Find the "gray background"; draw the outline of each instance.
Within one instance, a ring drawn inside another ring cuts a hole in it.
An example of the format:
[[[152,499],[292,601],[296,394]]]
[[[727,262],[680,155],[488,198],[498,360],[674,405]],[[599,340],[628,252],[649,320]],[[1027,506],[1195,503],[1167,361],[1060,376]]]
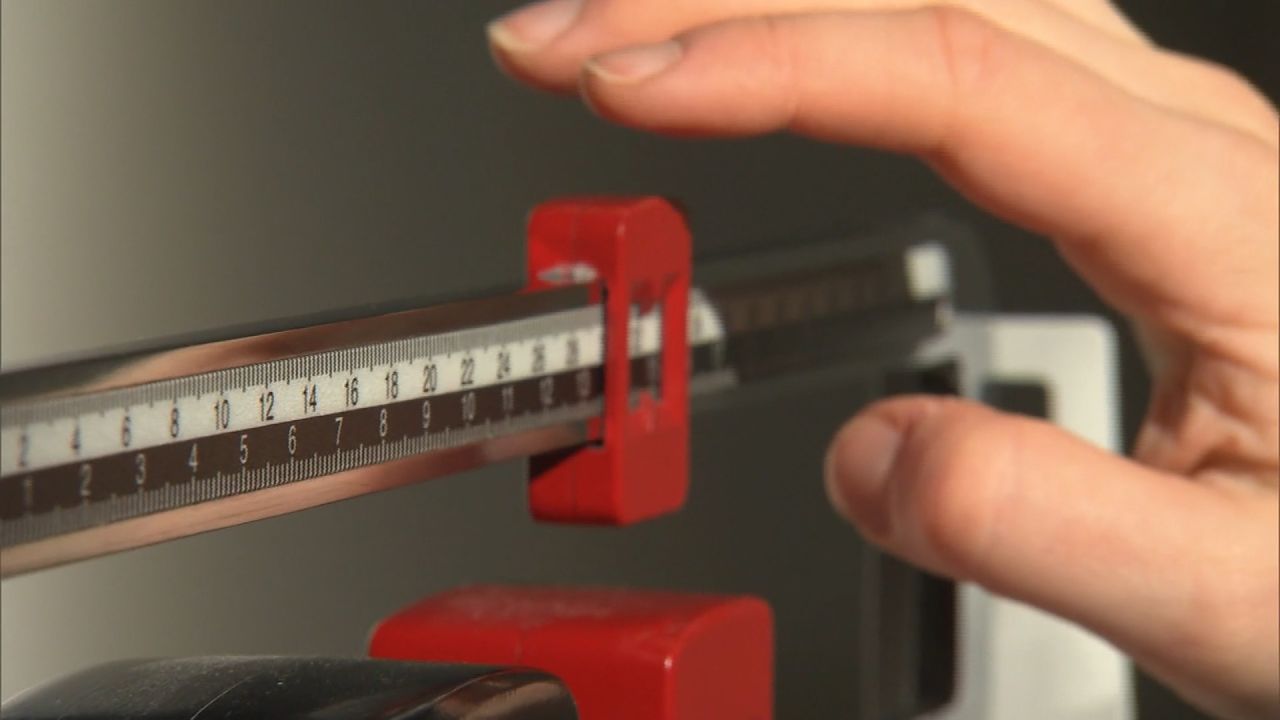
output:
[[[681,198],[690,209],[700,256],[764,246],[945,208],[979,227],[993,267],[996,304],[1010,310],[1102,311],[1097,301],[1042,242],[981,216],[913,161],[782,137],[730,142],[678,142],[641,136],[599,123],[577,104],[519,89],[492,69],[483,41],[482,26],[511,2],[134,1],[4,0],[2,30],[3,243],[0,247],[0,361],[6,369],[167,337],[418,297],[466,296],[514,286],[520,279],[523,213],[538,200],[569,193],[656,192]],[[521,467],[512,465],[7,581],[0,585],[0,696],[82,665],[122,656],[241,652],[357,653],[372,620],[425,593],[467,581],[625,582],[767,593],[780,609],[814,607],[809,621],[780,627],[780,651],[788,661],[779,688],[783,717],[816,716],[852,706],[851,639],[840,620],[851,602],[857,541],[826,509],[818,480],[821,449],[838,422],[863,400],[852,387],[799,390],[774,404],[700,416],[695,429],[695,493],[684,516],[625,531],[535,527],[524,514]],[[1231,63],[1277,96],[1280,79],[1268,45],[1277,25],[1277,3],[1133,0],[1123,3],[1160,41]],[[1126,339],[1126,430],[1131,435],[1145,403],[1144,376]],[[1152,717],[1173,717],[1175,702],[1145,681],[1140,696]],[[768,412],[794,419],[782,437],[769,433],[758,418]]]

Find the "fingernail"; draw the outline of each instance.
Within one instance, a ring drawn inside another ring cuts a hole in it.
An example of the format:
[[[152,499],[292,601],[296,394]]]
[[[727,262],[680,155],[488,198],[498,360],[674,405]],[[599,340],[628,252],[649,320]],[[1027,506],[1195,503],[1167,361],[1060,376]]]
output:
[[[542,48],[571,27],[578,16],[581,6],[581,0],[545,0],[516,10],[492,22],[488,27],[488,35],[493,43],[508,51],[527,52]]]
[[[825,484],[829,499],[837,511],[873,537],[885,537],[891,528],[886,495],[886,487],[903,439],[900,431],[875,415],[858,416],[848,423],[837,435],[828,452],[825,465]]]
[[[589,72],[608,82],[621,83],[634,83],[654,77],[674,65],[681,57],[683,53],[682,45],[678,41],[670,40],[660,43],[633,47],[604,54],[591,59],[586,66]]]

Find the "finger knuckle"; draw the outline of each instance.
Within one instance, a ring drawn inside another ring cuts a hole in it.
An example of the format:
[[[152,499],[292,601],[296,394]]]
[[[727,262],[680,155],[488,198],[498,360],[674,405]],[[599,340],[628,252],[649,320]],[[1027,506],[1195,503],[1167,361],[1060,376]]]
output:
[[[977,409],[957,406],[955,410],[940,414],[944,418],[934,432],[922,434],[917,441],[924,447],[913,448],[911,454],[921,462],[914,472],[919,481],[913,503],[919,531],[928,548],[945,564],[963,572],[984,554],[991,525],[999,511],[1001,490],[1002,460],[994,455],[1009,430],[999,417]]]
[[[923,11],[928,19],[932,30],[939,60],[945,67],[957,95],[962,96],[986,86],[992,76],[1000,71],[1007,61],[1005,34],[989,21],[972,11],[952,5],[938,5]]]
[[[1267,633],[1274,633],[1274,616],[1268,611],[1276,608],[1277,576],[1266,568],[1268,553],[1265,549],[1255,548],[1251,552],[1223,553],[1199,563],[1189,564],[1188,573],[1193,580],[1188,582],[1179,613],[1170,621],[1170,640],[1200,659],[1208,666],[1222,665],[1229,666],[1238,662],[1241,648],[1248,648]],[[1241,534],[1265,538],[1262,542],[1274,542],[1272,526],[1259,532],[1250,532],[1251,523],[1247,520],[1241,524]]]
[[[796,40],[797,34],[805,26],[791,16],[760,16],[736,18],[692,30],[683,36],[686,46],[707,57],[729,58],[750,56],[753,71],[749,79],[742,80],[744,89],[749,89],[758,100],[750,108],[742,109],[742,117],[752,118],[748,124],[754,127],[780,128],[791,125],[799,112],[800,94],[798,78],[803,70],[798,67],[804,60],[804,51]]]
[[[579,12],[579,16],[607,27],[634,25],[652,11],[658,9],[651,6],[660,4],[652,0],[648,3],[631,0],[582,0]],[[665,10],[669,8],[670,3],[663,2],[661,9]]]
[[[796,81],[799,63],[792,34],[795,25],[788,20],[778,17],[765,17],[759,21],[760,45],[767,54],[774,76],[773,87],[778,88],[780,95],[777,104],[780,122],[790,124],[799,114],[800,98]]]
[[[1216,85],[1225,92],[1237,94],[1246,94],[1251,97],[1256,94],[1256,90],[1249,80],[1237,70],[1213,61],[1198,58],[1193,61],[1194,67],[1210,82]]]
[[[1198,98],[1201,105],[1210,104],[1244,117],[1252,118],[1258,127],[1264,128],[1275,124],[1276,109],[1268,98],[1244,75],[1232,68],[1211,60],[1187,55],[1176,51],[1166,50],[1153,56],[1161,68],[1171,87],[1170,92],[1174,94],[1188,94]]]
[[[1237,71],[1213,63],[1205,72],[1209,77],[1209,81],[1216,89],[1226,106],[1244,112],[1256,113],[1266,123],[1274,123],[1276,111],[1267,98],[1244,76]]]

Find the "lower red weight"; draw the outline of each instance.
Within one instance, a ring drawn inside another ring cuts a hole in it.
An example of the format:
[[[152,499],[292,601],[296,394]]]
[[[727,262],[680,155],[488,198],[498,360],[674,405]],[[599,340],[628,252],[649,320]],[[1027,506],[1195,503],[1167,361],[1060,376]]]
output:
[[[773,635],[771,610],[764,601],[751,597],[628,590],[477,586],[431,596],[383,620],[373,631],[369,653],[375,658],[527,667],[554,674],[569,687],[582,720],[769,720],[773,705]]]

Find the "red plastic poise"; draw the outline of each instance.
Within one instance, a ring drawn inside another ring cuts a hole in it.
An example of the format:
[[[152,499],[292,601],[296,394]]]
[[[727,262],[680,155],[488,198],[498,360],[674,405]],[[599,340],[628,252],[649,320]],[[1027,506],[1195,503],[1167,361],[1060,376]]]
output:
[[[582,720],[769,720],[773,705],[773,637],[771,609],[759,598],[629,590],[475,586],[432,596],[389,617],[373,630],[369,655],[380,658],[525,666],[547,671],[560,677],[574,694]]]
[[[590,268],[596,301],[603,300],[605,321],[605,377],[603,421],[594,421],[591,433],[600,441],[565,454],[537,459],[531,464],[530,504],[534,517],[543,520],[623,525],[669,513],[684,505],[688,482],[688,361],[687,317],[691,259],[691,238],[681,213],[667,201],[657,197],[567,199],[542,204],[533,211],[528,224],[528,286],[531,291],[553,286],[577,269]],[[629,325],[633,308],[645,312],[659,306],[662,320],[661,384],[658,398],[646,392],[637,404],[631,404],[631,377],[628,347]]]

